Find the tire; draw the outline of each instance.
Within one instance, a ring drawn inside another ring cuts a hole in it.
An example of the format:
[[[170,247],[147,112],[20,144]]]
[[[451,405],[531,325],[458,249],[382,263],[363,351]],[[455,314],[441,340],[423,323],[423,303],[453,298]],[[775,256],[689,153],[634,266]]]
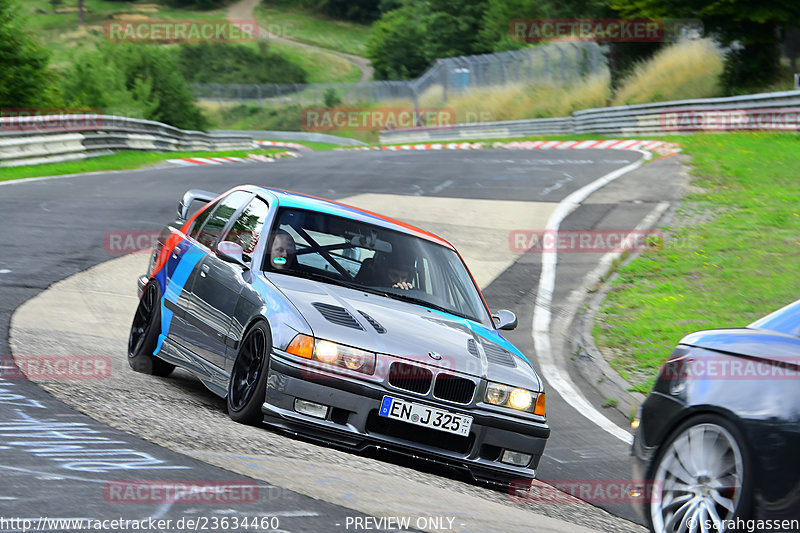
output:
[[[270,328],[265,322],[261,321],[250,328],[243,338],[232,369],[228,388],[227,401],[227,407],[230,418],[237,422],[250,425],[259,425],[263,420],[263,415],[261,409],[266,393],[266,380],[268,372],[269,358],[272,345]]]
[[[692,521],[700,532],[700,520],[713,520],[714,515],[725,521],[739,518],[746,520],[750,515],[753,497],[752,484],[752,469],[749,450],[741,433],[730,421],[715,415],[702,415],[687,420],[676,429],[659,452],[648,479],[653,483],[647,509],[651,529],[657,533],[689,531],[688,522]]]
[[[134,371],[152,375],[166,377],[174,370],[175,366],[157,357],[153,353],[157,345],[158,336],[160,331],[160,292],[157,282],[151,281],[145,287],[134,317],[128,341],[128,363]]]

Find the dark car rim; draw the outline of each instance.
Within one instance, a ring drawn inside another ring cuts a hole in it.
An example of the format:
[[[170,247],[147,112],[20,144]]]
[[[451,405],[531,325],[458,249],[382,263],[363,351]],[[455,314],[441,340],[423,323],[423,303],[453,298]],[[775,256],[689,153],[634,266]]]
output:
[[[266,339],[264,332],[257,327],[247,337],[237,358],[232,371],[231,382],[231,407],[237,411],[242,409],[250,399],[258,383],[263,367]]]
[[[706,523],[713,524],[711,531],[724,531],[724,522],[732,517],[741,497],[743,481],[743,463],[742,454],[736,439],[725,429],[713,423],[702,423],[688,428],[669,444],[660,461],[654,475],[653,497],[651,501],[650,512],[654,530],[660,532],[706,531]]]
[[[145,291],[136,311],[133,322],[129,339],[129,356],[133,356],[139,354],[147,336],[152,323],[152,318],[156,308],[157,302],[156,288],[150,284]]]

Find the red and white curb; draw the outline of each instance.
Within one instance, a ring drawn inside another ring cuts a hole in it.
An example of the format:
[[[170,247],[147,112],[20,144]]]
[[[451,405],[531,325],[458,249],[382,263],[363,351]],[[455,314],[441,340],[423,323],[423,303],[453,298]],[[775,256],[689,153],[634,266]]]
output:
[[[183,166],[200,165],[217,165],[233,163],[271,162],[274,162],[277,158],[258,154],[249,154],[247,158],[239,157],[211,157],[201,158],[202,157],[191,158],[168,159],[166,162]],[[286,156],[294,158],[299,157],[296,153],[287,151],[275,155],[282,157]]]
[[[680,152],[680,146],[676,144],[662,141],[644,140],[588,140],[584,141],[539,141],[507,142],[495,142],[488,146],[484,143],[452,143],[412,144],[347,148],[338,148],[334,150],[386,150],[393,151],[416,150],[471,150],[488,148],[505,149],[604,149],[627,150],[642,150],[656,153],[662,155],[672,155]]]
[[[355,150],[359,151],[370,150],[387,150],[391,151],[412,150],[461,150],[480,149],[484,147],[483,143],[474,143],[465,142],[461,143],[450,143],[420,144],[390,145],[392,146],[362,146],[350,148],[337,148],[333,150]]]
[[[603,149],[626,150],[641,150],[657,153],[661,155],[671,155],[679,152],[681,147],[677,144],[662,141],[646,140],[588,140],[584,141],[542,141],[504,142],[496,142],[491,145],[495,148],[516,149]]]
[[[310,152],[313,150],[301,144],[279,141],[270,141],[256,140],[253,144],[257,147],[274,147],[287,148],[303,152]]]

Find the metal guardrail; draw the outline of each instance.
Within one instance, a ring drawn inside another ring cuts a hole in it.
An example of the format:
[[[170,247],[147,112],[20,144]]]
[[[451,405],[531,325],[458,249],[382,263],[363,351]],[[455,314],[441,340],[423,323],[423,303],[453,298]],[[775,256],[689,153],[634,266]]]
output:
[[[297,141],[316,142],[341,145],[346,146],[362,146],[367,144],[354,138],[341,137],[322,133],[307,132],[289,131],[255,130],[211,130],[210,133],[215,135],[220,134],[239,133],[249,135],[254,139],[284,141]]]
[[[446,127],[415,128],[380,132],[380,143],[399,143],[472,139],[511,138],[550,134],[569,134],[574,132],[571,118],[552,118],[494,122],[460,124]]]
[[[0,167],[7,166],[32,165],[51,162],[61,162],[108,154],[120,150],[185,151],[199,151],[244,150],[253,148],[252,136],[242,133],[227,132],[220,134],[209,134],[197,131],[186,131],[158,122],[108,115],[78,114],[0,117]]]
[[[488,138],[510,138],[549,134],[576,134],[591,133],[626,136],[641,135],[658,135],[707,131],[763,130],[776,131],[800,131],[800,91],[788,91],[732,97],[698,99],[591,109],[574,112],[570,117],[462,124],[444,128],[418,128],[380,132],[380,143],[400,143]]]

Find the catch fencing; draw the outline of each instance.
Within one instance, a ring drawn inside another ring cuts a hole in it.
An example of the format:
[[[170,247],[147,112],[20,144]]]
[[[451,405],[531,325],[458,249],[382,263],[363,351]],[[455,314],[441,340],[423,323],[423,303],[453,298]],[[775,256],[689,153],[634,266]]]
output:
[[[408,81],[377,81],[353,83],[271,84],[194,84],[194,94],[198,99],[225,102],[244,102],[277,105],[289,104],[318,105],[334,98],[346,104],[407,100],[418,106],[420,97],[445,105],[450,96],[481,88],[503,86],[508,84],[537,82],[563,85],[579,81],[582,77],[607,70],[607,61],[599,44],[592,42],[570,42],[544,45],[513,51],[438,59],[430,68],[417,79]]]

